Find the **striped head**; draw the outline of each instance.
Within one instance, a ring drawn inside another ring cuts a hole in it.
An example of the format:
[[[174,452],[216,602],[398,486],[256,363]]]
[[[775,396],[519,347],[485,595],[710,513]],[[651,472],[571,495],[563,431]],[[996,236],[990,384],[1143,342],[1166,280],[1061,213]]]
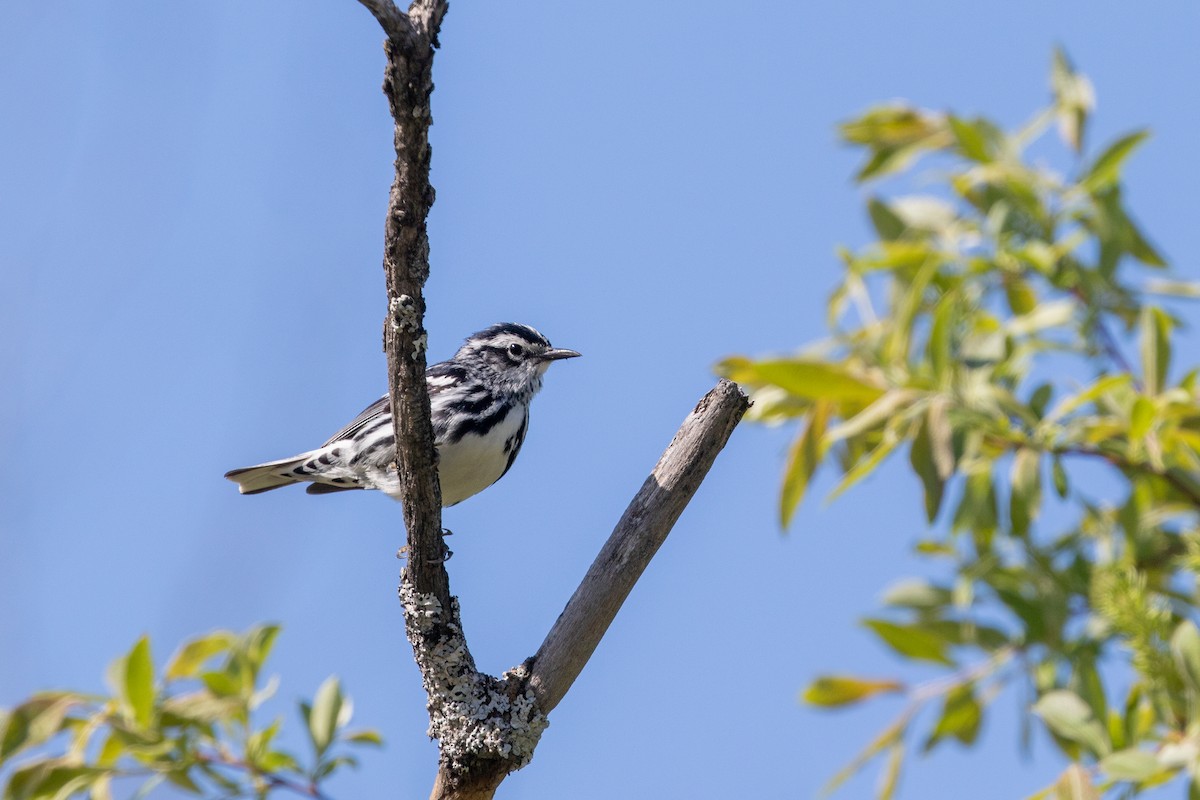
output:
[[[498,323],[469,336],[451,360],[470,369],[497,389],[527,402],[541,387],[542,376],[552,361],[576,357],[581,354],[572,350],[554,348],[546,337],[530,326],[512,323]]]

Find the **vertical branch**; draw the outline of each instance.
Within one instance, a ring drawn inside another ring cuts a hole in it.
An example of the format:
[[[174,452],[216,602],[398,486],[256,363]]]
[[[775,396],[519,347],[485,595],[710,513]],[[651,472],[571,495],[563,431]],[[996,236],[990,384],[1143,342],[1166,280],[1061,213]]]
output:
[[[383,335],[389,370],[389,398],[392,410],[397,464],[407,537],[407,562],[401,576],[400,595],[404,607],[405,627],[428,699],[429,734],[439,740],[439,769],[432,797],[443,800],[489,797],[507,773],[527,761],[546,722],[529,701],[523,704],[508,699],[508,684],[478,672],[462,631],[457,601],[450,594],[441,524],[441,499],[429,397],[425,378],[427,335],[423,324],[426,307],[422,289],[430,272],[427,217],[436,196],[429,180],[431,154],[428,137],[431,120],[432,69],[439,28],[447,8],[446,0],[417,0],[405,14],[389,0],[359,0],[377,19],[387,35],[384,90],[394,122],[395,176],[390,192],[385,227],[384,265],[389,306]],[[515,747],[500,735],[488,736],[492,728],[510,729],[514,720],[522,726],[529,744]]]
[[[429,246],[426,221],[435,196],[429,178],[431,156],[428,135],[431,119],[432,70],[437,34],[448,4],[438,0],[415,3],[406,15],[389,0],[359,0],[376,16],[388,36],[385,45],[387,63],[383,87],[394,120],[395,176],[390,193],[385,228],[384,264],[389,304],[384,330],[384,347],[388,359],[390,396],[409,556],[404,576],[417,594],[435,596],[443,610],[451,608],[448,578],[442,565],[441,504],[429,400],[425,382],[427,336],[423,323],[425,311],[423,287],[429,273]]]

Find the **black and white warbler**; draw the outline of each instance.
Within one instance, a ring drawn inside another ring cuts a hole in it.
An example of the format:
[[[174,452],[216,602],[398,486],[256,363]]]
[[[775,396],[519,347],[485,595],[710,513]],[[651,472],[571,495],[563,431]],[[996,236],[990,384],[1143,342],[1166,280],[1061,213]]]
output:
[[[452,506],[492,485],[510,469],[527,433],[530,400],[541,389],[543,375],[551,361],[580,356],[577,351],[554,348],[541,333],[529,326],[502,322],[470,336],[451,359],[430,366],[426,373],[436,445],[443,506]],[[356,489],[378,489],[399,500],[399,480],[395,467],[395,446],[390,400],[386,394],[319,448],[289,458],[230,471],[224,476],[238,484],[241,494],[253,494],[300,482],[311,482],[307,493],[318,494]]]

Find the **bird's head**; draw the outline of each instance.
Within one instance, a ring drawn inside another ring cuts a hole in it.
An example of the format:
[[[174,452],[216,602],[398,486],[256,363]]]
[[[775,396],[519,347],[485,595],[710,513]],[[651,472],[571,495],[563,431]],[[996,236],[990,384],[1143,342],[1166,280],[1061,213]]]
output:
[[[500,323],[469,336],[454,357],[454,361],[478,370],[496,382],[499,388],[516,395],[531,395],[540,389],[542,376],[552,361],[581,356],[577,351],[553,347],[545,336],[530,326],[512,323]]]

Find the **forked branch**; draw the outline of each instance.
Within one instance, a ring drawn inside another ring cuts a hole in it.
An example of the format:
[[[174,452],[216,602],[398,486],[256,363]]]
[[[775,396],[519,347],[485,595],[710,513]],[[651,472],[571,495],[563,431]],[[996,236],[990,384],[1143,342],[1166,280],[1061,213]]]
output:
[[[439,740],[439,770],[432,796],[436,800],[491,798],[505,775],[527,763],[546,724],[546,713],[558,704],[584,666],[631,589],[671,529],[750,403],[734,384],[722,380],[692,411],[635,499],[535,657],[498,679],[478,671],[469,651],[443,561],[440,488],[425,372],[426,368],[423,287],[430,271],[426,219],[435,197],[429,181],[432,66],[439,28],[447,7],[445,0],[418,0],[404,13],[390,0],[358,0],[376,17],[387,36],[384,88],[394,121],[395,171],[386,217],[384,265],[387,279],[388,309],[384,337],[408,554],[400,586],[406,629],[427,692],[431,735]]]

